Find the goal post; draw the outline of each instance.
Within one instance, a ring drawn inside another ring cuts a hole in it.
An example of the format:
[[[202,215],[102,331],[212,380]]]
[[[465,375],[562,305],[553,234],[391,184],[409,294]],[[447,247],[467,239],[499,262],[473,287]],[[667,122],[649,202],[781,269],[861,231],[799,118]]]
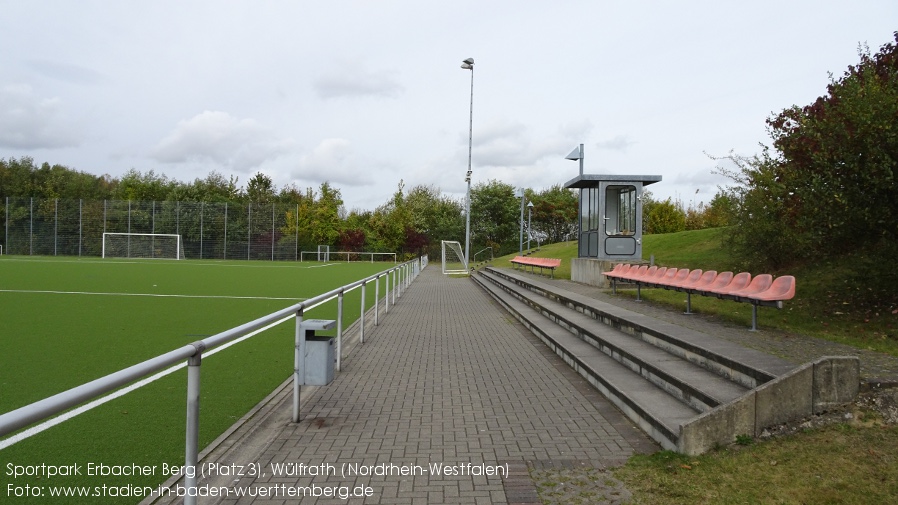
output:
[[[125,233],[103,232],[102,253],[102,258],[138,258],[161,259],[185,259],[181,234]]]
[[[441,241],[442,257],[442,270],[443,274],[468,274],[468,265],[463,253],[459,241]]]

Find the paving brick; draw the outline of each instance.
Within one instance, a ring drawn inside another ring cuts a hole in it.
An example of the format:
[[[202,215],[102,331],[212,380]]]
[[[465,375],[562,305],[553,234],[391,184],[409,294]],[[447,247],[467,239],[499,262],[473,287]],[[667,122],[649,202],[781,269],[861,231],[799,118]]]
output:
[[[365,344],[357,344],[342,361],[342,368],[331,385],[315,389],[301,404],[302,422],[282,425],[255,461],[268,469],[271,462],[331,463],[338,467],[353,462],[365,465],[420,465],[428,470],[421,475],[395,475],[275,477],[291,485],[344,486],[371,486],[372,497],[350,499],[348,503],[535,503],[535,491],[526,469],[534,462],[556,460],[586,461],[598,466],[624,461],[632,454],[656,451],[659,447],[629,422],[623,415],[526,330],[522,328],[469,279],[444,277],[433,265],[423,271],[375,326],[369,316]],[[512,477],[474,475],[469,465],[510,465]],[[444,464],[458,470],[459,475],[432,475],[429,464]],[[269,504],[285,501],[275,498],[236,501],[232,498],[219,503]],[[302,504],[347,503],[333,498],[305,497]],[[270,479],[241,479],[240,487],[262,486],[276,481]],[[290,400],[286,394],[277,412],[291,411]]]

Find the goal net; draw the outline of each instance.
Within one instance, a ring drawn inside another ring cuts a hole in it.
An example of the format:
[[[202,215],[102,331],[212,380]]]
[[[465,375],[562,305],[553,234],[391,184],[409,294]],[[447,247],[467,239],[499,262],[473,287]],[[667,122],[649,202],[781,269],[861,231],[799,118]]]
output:
[[[445,274],[468,274],[468,266],[461,247],[460,243],[456,241],[442,241],[442,272]]]
[[[181,235],[177,234],[116,233],[103,233],[102,258],[140,258],[163,259],[184,259]]]

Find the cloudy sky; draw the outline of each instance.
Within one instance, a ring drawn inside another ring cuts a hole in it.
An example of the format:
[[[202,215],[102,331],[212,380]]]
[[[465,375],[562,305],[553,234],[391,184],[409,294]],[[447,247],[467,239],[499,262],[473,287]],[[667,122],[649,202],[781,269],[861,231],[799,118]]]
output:
[[[430,184],[455,197],[464,195],[472,72],[459,68],[463,59],[473,57],[473,182],[500,181],[537,190],[567,181],[578,174],[577,163],[563,159],[577,144],[584,143],[586,173],[663,175],[663,181],[650,187],[655,195],[691,201],[711,198],[721,180],[711,174],[717,163],[705,155],[753,154],[768,140],[764,119],[793,104],[805,105],[824,93],[831,72],[838,76],[857,60],[858,45],[866,43],[874,51],[893,39],[898,13],[896,0],[659,1],[537,0],[182,1],[0,0],[0,158],[25,156],[95,174],[119,176],[133,168],[187,182],[216,171],[244,185],[255,172],[264,172],[277,184],[316,188],[325,180],[341,190],[347,209],[372,209],[388,200],[402,179],[407,187]]]

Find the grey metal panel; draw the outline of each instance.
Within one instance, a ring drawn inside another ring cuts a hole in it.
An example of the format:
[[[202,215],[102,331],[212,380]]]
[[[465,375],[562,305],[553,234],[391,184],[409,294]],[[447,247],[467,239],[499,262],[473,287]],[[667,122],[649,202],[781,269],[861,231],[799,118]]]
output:
[[[642,183],[643,186],[662,181],[662,175],[619,175],[597,174],[584,174],[576,177],[565,183],[565,188],[575,188],[598,187],[601,182],[634,183]]]
[[[633,237],[607,237],[605,240],[605,254],[612,256],[635,256],[637,249],[637,240]]]

